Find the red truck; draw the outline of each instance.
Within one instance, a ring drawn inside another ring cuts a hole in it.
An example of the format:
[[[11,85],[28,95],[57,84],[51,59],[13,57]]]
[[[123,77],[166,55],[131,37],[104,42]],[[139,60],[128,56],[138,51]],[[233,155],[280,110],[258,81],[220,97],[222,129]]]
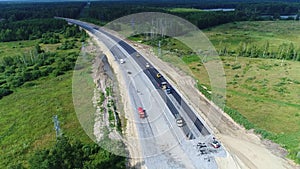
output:
[[[140,118],[145,118],[145,112],[143,108],[142,107],[138,107],[138,110]]]

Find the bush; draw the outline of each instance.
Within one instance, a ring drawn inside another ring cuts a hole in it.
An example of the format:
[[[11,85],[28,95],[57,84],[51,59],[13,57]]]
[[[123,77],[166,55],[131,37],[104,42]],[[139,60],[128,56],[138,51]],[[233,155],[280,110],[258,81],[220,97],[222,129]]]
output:
[[[5,66],[1,65],[0,66],[0,73],[3,73],[5,70]]]
[[[248,129],[253,129],[255,127],[253,123],[252,123],[240,113],[236,110],[229,108],[231,107],[225,106],[224,110],[233,120],[242,125],[247,129],[250,130]]]
[[[63,75],[64,73],[64,72],[58,69],[56,69],[50,74],[53,75],[55,77],[60,76],[58,75]]]
[[[198,89],[206,98],[211,99],[211,95],[208,91],[208,90],[203,88],[201,84],[198,83],[197,86]]]
[[[13,93],[13,91],[9,89],[1,88],[0,89],[0,99],[3,97]]]
[[[239,64],[234,64],[236,65],[232,65],[232,70],[240,69],[241,67],[241,65]]]
[[[77,140],[72,140],[67,137],[63,135],[57,139],[56,144],[52,148],[36,151],[34,155],[29,159],[30,169],[45,169],[60,168],[64,169],[83,168],[94,168],[121,169],[126,168],[125,163],[126,159],[123,157],[117,156],[108,152],[100,147],[96,144],[84,144]]]
[[[275,135],[267,131],[262,129],[257,128],[253,131],[256,133],[261,135],[263,137],[261,138],[270,139]]]
[[[55,44],[60,42],[60,39],[58,35],[51,32],[46,32],[48,33],[44,33],[42,36],[41,42],[45,44]]]
[[[41,76],[46,76],[50,74],[54,69],[53,67],[49,66],[44,66],[46,67],[41,67],[40,70]]]
[[[188,64],[194,62],[200,62],[201,61],[199,56],[195,55],[192,55],[188,56],[184,56],[182,59],[184,62]]]

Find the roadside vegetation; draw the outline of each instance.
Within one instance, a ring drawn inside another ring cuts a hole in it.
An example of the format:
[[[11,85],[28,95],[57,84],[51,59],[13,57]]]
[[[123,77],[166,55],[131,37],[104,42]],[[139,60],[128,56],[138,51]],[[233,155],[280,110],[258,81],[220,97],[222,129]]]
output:
[[[125,169],[125,157],[121,157],[110,153],[103,149],[97,144],[85,144],[77,140],[74,141],[63,135],[64,136],[58,137],[56,142],[54,146],[49,149],[38,151],[30,158],[29,162],[32,169],[43,169],[62,168],[66,169],[83,168],[95,168],[118,169]]]
[[[104,106],[107,110],[108,114],[109,127],[112,129],[116,129],[121,135],[122,133],[122,128],[120,116],[117,110],[115,99],[113,96],[113,88],[112,86],[105,88],[105,95],[101,91],[100,96],[100,102],[99,102],[101,114],[104,110]],[[103,104],[105,100],[107,105],[103,105]]]

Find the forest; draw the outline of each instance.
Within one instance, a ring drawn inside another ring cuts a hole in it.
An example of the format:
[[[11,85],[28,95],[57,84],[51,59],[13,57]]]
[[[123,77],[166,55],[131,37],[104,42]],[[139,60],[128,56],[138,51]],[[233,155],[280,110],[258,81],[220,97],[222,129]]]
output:
[[[80,18],[95,22],[104,24],[120,17],[135,13],[144,12],[161,12],[173,14],[184,18],[196,25],[201,29],[207,28],[226,23],[237,21],[260,20],[270,20],[279,19],[279,15],[297,15],[300,8],[300,3],[292,2],[272,2],[260,3],[256,1],[243,1],[243,3],[231,1],[221,2],[216,3],[210,2],[203,3],[199,2],[187,3],[172,2],[168,3],[148,2],[102,2],[101,1],[88,4],[83,2],[61,3],[42,3],[10,4],[0,3],[0,10],[2,11],[0,14],[0,41],[21,40],[39,38],[46,27],[51,29],[55,29],[63,25],[61,21],[47,21],[41,22],[35,19],[48,18],[52,18],[56,16],[79,19]],[[201,9],[211,9],[213,8],[232,8],[236,11],[226,12],[220,11],[202,12]],[[169,10],[171,8],[191,8],[200,9],[198,12],[181,12]],[[39,31],[32,26],[36,27],[40,27]],[[265,15],[270,16],[271,17],[261,17]],[[26,20],[26,22],[21,21]]]
[[[104,24],[120,17],[135,13],[142,12],[160,12],[169,13],[186,19],[197,26],[201,29],[207,28],[230,22],[239,21],[269,20],[273,20],[280,19],[280,15],[298,15],[298,11],[300,8],[300,3],[293,2],[293,3],[277,1],[279,2],[270,2],[262,3],[254,1],[233,2],[229,1],[223,2],[224,1],[216,3],[212,2],[200,3],[202,2],[185,3],[173,2],[163,3],[159,3],[137,2],[133,3],[123,2],[94,2],[85,8],[85,12],[80,15],[81,18],[92,18],[99,21]],[[220,11],[216,11],[202,12],[201,9],[212,9],[215,8],[232,8],[236,10],[228,12]],[[171,11],[172,8],[190,8],[199,9],[199,11],[191,12],[183,12]],[[270,17],[264,17],[265,15]],[[299,20],[299,17],[295,18]]]

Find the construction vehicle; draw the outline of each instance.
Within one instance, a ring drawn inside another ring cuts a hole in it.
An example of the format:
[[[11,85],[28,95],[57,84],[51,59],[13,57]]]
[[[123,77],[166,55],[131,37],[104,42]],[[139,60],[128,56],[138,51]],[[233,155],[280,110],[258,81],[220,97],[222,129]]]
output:
[[[221,144],[214,138],[216,137],[213,137],[213,141],[211,143],[212,147],[217,148],[221,147]]]
[[[159,73],[157,73],[156,77],[159,78],[161,77],[161,74]]]
[[[167,87],[167,82],[161,82],[161,87],[164,91]]]
[[[138,107],[138,111],[140,118],[145,118],[145,112],[143,108],[142,107]]]

